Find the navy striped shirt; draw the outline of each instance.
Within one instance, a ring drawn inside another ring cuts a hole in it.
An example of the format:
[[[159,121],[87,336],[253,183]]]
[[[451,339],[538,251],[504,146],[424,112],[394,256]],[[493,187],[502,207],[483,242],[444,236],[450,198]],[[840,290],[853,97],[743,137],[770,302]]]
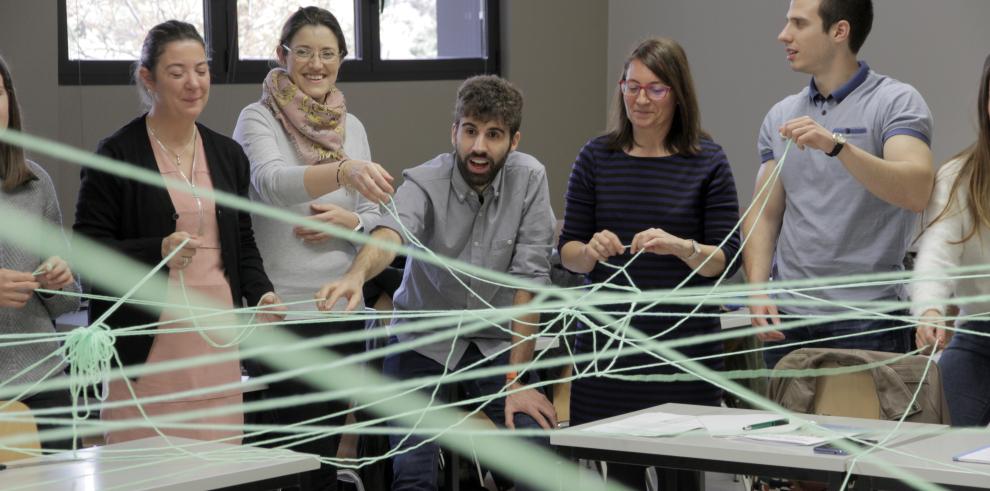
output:
[[[588,141],[577,157],[568,184],[564,222],[559,245],[574,241],[587,243],[597,231],[610,230],[626,245],[630,244],[635,234],[650,228],[660,228],[678,237],[695,240],[702,244],[719,245],[728,237],[722,249],[728,261],[738,253],[740,241],[739,232],[730,233],[739,220],[739,206],[732,172],[722,147],[708,139],[702,139],[699,154],[662,157],[636,157],[608,147],[605,136]],[[590,377],[575,381],[572,387],[571,424],[578,424],[668,402],[707,404],[717,403],[721,395],[717,388],[703,382],[653,383],[623,381],[604,377]],[[648,290],[674,288],[691,272],[691,268],[676,257],[644,253],[626,270],[639,289]],[[659,339],[666,340],[713,332],[719,329],[718,318],[690,318],[675,330]],[[683,317],[638,316],[632,323],[635,328],[649,335],[658,334]],[[658,361],[634,348],[626,348],[615,368],[634,367]],[[576,350],[585,353],[601,348],[608,339],[604,334],[588,334],[577,336]],[[682,348],[680,352],[689,357],[717,355],[723,351],[718,341]],[[613,275],[615,270],[597,264],[588,276],[589,282],[600,283]],[[620,372],[627,374],[677,373],[678,369],[667,366]],[[689,312],[692,306],[660,305],[653,312]],[[696,275],[686,286],[712,285],[715,279]],[[609,259],[610,264],[625,265],[631,257],[628,252]],[[722,364],[719,356],[704,362],[711,368],[720,369]],[[606,310],[616,312],[629,306],[615,305]],[[614,283],[627,284],[625,277],[616,277]],[[727,274],[732,274],[739,265],[738,260]],[[712,312],[710,306],[698,312]],[[603,368],[608,365],[607,361],[598,363]]]

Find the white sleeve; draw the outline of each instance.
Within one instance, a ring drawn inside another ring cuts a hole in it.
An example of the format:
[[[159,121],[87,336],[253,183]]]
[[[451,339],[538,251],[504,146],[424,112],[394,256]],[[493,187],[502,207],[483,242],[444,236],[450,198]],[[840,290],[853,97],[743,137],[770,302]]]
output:
[[[364,160],[372,160],[369,141],[363,124],[355,115],[348,113],[346,117],[345,138],[344,149],[348,158]]]
[[[285,158],[279,148],[278,141],[279,133],[284,131],[267,108],[258,104],[253,104],[246,107],[240,114],[232,136],[243,148],[250,162],[252,186],[264,202],[277,206],[284,207],[308,202],[312,200],[305,188],[304,178],[306,167]]]
[[[955,281],[945,277],[948,269],[960,266],[964,244],[958,243],[968,231],[970,226],[968,213],[963,206],[965,187],[959,189],[948,211],[934,225],[930,222],[940,215],[945,209],[953,185],[958,175],[959,167],[955,161],[944,165],[938,174],[932,196],[924,215],[925,230],[919,240],[919,247],[912,281],[910,288],[913,314],[919,316],[927,310],[935,309],[944,315],[946,306],[955,291]]]

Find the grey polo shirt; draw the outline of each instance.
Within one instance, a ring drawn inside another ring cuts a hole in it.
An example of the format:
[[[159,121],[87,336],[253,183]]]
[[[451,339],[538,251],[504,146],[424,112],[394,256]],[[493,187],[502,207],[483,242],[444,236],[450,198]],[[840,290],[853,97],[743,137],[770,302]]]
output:
[[[402,225],[424,245],[437,254],[528,280],[539,286],[550,286],[550,259],[555,225],[545,169],[534,157],[520,152],[511,152],[503,168],[480,196],[465,181],[456,167],[452,153],[442,154],[428,162],[403,172],[404,180],[394,198]],[[447,269],[408,257],[402,282],[393,299],[396,312],[392,325],[404,322],[401,311],[430,310],[455,311],[486,308],[485,301],[495,307],[511,307],[516,289],[496,286],[464,275],[458,276],[475,294],[464,288]],[[494,326],[459,338],[454,342],[446,341],[418,348],[417,352],[443,364],[452,348],[451,367],[455,366],[471,342],[475,343],[483,354],[490,356],[508,347],[512,336]],[[384,213],[378,226],[390,228],[402,234],[402,228],[389,213]],[[409,340],[428,333],[400,334],[399,340]],[[510,323],[504,323],[503,328],[510,329]]]
[[[903,269],[902,262],[916,228],[917,214],[884,202],[870,192],[848,172],[839,159],[829,157],[819,150],[809,149],[802,151],[792,145],[780,175],[786,199],[782,225],[776,247],[772,276],[776,281],[898,271]],[[859,70],[850,80],[827,98],[818,93],[813,78],[808,88],[777,103],[766,116],[759,134],[758,147],[762,162],[781,158],[786,142],[779,134],[779,127],[788,120],[807,115],[832,131],[844,134],[848,142],[877,156],[882,156],[884,142],[896,135],[910,135],[930,145],[932,133],[932,117],[927,105],[919,93],[911,86],[872,71],[865,62],[861,62]],[[856,300],[889,300],[902,298],[902,288],[897,285],[849,288],[832,288],[808,293],[831,301]],[[795,314],[814,314],[836,312],[839,308],[824,303],[815,307],[786,306],[782,309]],[[780,298],[805,298],[783,293]]]

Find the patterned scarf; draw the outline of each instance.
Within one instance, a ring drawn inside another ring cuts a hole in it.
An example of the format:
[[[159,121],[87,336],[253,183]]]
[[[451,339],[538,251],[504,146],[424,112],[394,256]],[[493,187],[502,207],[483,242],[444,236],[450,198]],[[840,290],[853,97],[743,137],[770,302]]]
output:
[[[327,96],[325,103],[319,103],[304,93],[294,84],[286,71],[280,67],[270,71],[263,83],[261,103],[268,107],[279,121],[293,143],[302,161],[309,165],[342,160],[346,158],[343,148],[343,142],[345,130],[346,106],[344,97],[339,90],[333,89]]]

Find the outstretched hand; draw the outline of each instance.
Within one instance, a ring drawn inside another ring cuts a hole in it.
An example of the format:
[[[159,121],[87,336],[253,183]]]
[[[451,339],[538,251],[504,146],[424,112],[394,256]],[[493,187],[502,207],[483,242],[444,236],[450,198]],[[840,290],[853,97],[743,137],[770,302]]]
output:
[[[391,183],[395,180],[380,164],[364,160],[348,159],[341,163],[341,184],[352,188],[373,202],[381,204],[388,202],[389,196],[395,192]]]
[[[342,298],[347,299],[346,311],[352,311],[357,309],[363,299],[363,291],[364,279],[357,274],[353,273],[349,273],[340,279],[326,284],[321,288],[315,296],[318,309],[322,311],[327,311],[332,310],[337,301]]]

